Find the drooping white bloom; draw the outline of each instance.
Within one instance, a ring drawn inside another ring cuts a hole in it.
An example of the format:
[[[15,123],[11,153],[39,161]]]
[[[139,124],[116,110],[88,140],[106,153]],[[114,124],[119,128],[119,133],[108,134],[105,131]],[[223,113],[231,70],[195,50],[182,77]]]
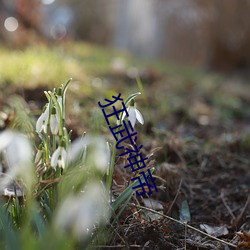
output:
[[[96,168],[100,171],[104,173],[108,170],[110,162],[110,151],[108,147],[107,148],[107,143],[104,139],[96,137],[93,141],[94,148],[93,150],[93,154],[90,156],[94,162]]]
[[[60,145],[59,146],[54,152],[52,155],[51,160],[51,165],[53,168],[57,168],[55,167],[58,166],[63,169],[64,169],[66,164],[67,158],[67,153],[64,147],[65,146]]]
[[[107,172],[110,162],[110,150],[107,146],[107,142],[101,137],[97,137],[86,135],[85,136],[74,141],[69,148],[68,155],[68,160],[69,164],[70,164],[75,161],[80,156],[82,161],[88,161],[88,166],[93,166],[99,171],[103,173]],[[88,148],[88,154],[85,153]]]
[[[58,113],[55,107],[53,107],[52,110],[50,118],[50,129],[52,134],[54,135],[58,134],[60,124],[59,117]]]
[[[26,185],[29,186],[31,183],[33,178],[32,165],[32,155],[33,157],[32,148],[30,142],[26,136],[20,133],[15,132],[7,130],[0,134],[0,153],[2,153],[6,163],[7,163],[7,174],[5,175],[5,179],[1,180],[1,188],[5,186],[14,179],[19,176],[24,180]]]
[[[39,165],[41,161],[43,153],[43,148],[42,144],[40,144],[35,157],[35,164],[38,164]]]
[[[61,110],[62,113],[62,107],[63,103],[62,105],[63,101],[62,92],[62,87],[58,88],[56,97]]]
[[[71,233],[77,238],[83,240],[91,236],[92,231],[93,231],[95,226],[102,222],[105,222],[105,220],[108,220],[108,203],[104,200],[105,193],[100,183],[97,182],[89,184],[82,193],[78,195],[72,195],[65,199],[56,214],[55,223],[55,228],[62,232]]]
[[[62,112],[62,97],[63,96],[59,95],[57,96],[57,100],[59,104],[61,110]]]
[[[134,128],[136,121],[137,119],[142,125],[144,124],[144,120],[142,115],[138,109],[136,107],[133,98],[130,103],[130,105],[127,109],[128,115],[129,113],[128,119],[131,123],[132,127]],[[126,115],[126,114],[124,111],[122,118],[123,121],[124,119]]]
[[[43,131],[45,133],[47,132],[47,128],[49,117],[49,105],[48,103],[45,109],[41,115],[38,119],[36,125],[36,132],[39,133]]]

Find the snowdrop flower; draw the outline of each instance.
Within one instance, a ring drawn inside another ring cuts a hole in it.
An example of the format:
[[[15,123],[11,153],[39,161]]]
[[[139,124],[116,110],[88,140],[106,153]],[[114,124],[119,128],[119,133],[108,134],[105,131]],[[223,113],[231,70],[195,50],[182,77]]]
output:
[[[93,137],[93,142],[92,142],[94,147],[93,150],[94,151],[90,153],[90,157],[94,164],[96,168],[100,171],[104,173],[108,171],[110,163],[110,151],[107,145],[107,142],[100,137],[95,137],[94,139]]]
[[[47,104],[44,109],[41,115],[38,119],[36,125],[36,132],[39,133],[43,131],[45,134],[47,131],[47,127],[49,116],[49,104]]]
[[[59,208],[56,215],[55,220],[55,224],[56,228],[65,233],[71,233],[77,238],[81,240],[85,240],[90,237],[96,225],[106,221],[108,216],[108,203],[104,200],[105,194],[103,188],[100,183],[94,182],[87,186],[81,194],[77,195],[72,195],[67,197]]]
[[[53,107],[51,112],[50,121],[50,129],[52,134],[55,135],[58,133],[60,124],[59,120],[59,116],[57,111],[55,107]]]
[[[135,103],[133,98],[130,102],[130,104],[128,108],[127,109],[128,115],[129,113],[128,119],[131,123],[132,127],[134,128],[136,121],[137,119],[142,125],[144,124],[144,120],[141,113],[140,112],[135,106]],[[126,114],[124,111],[122,118],[123,121],[124,119]]]
[[[35,164],[38,164],[38,166],[41,162],[42,157],[43,153],[43,147],[42,143],[40,144],[35,157]]]
[[[21,177],[24,181],[27,186],[31,185],[33,180],[32,163],[32,155],[33,157],[32,148],[30,142],[26,136],[20,133],[15,132],[7,130],[0,134],[0,152],[2,152],[8,168],[7,173],[4,178],[1,182],[1,188],[7,185],[17,177]]]
[[[97,137],[86,135],[84,137],[76,139],[71,145],[69,148],[68,155],[68,163],[71,164],[77,159],[81,157],[82,162],[86,160],[88,162],[87,166],[93,166],[99,171],[103,173],[107,172],[108,169],[110,164],[111,153],[106,141],[101,137],[95,136]],[[86,151],[88,147],[88,154],[86,154]]]
[[[57,92],[57,100],[61,110],[62,112],[62,88],[60,87]]]
[[[63,143],[62,142],[54,152],[52,155],[51,160],[51,165],[55,170],[56,166],[58,166],[63,169],[65,168],[67,157],[67,153],[64,147]]]

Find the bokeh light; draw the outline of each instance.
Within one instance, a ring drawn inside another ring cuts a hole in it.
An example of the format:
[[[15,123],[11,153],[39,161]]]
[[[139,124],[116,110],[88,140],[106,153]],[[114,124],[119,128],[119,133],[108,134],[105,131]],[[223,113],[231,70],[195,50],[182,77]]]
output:
[[[4,24],[5,29],[10,32],[13,32],[17,30],[19,25],[18,22],[19,21],[15,18],[13,17],[9,17],[5,19]]]

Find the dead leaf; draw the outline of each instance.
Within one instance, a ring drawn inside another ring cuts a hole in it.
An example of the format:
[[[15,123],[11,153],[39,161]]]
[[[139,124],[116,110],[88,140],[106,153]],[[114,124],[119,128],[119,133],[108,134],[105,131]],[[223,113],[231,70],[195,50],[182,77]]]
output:
[[[163,214],[163,206],[159,201],[149,198],[150,199],[147,198],[143,199],[144,205],[149,208],[157,211]],[[144,213],[146,214],[147,218],[148,218],[152,221],[156,220],[160,218],[162,218],[162,216],[149,211],[145,211]]]
[[[200,228],[208,234],[212,236],[217,237],[224,235],[227,235],[229,233],[227,227],[225,225],[219,226],[211,226],[206,224],[202,224],[201,223]]]
[[[163,206],[162,203],[159,202],[159,201],[149,198],[144,198],[143,201],[145,206],[151,209],[156,210],[163,210]]]
[[[238,247],[243,248],[249,248],[250,250],[250,232],[242,231],[244,232],[237,232],[237,234],[243,241],[239,243],[238,242]]]

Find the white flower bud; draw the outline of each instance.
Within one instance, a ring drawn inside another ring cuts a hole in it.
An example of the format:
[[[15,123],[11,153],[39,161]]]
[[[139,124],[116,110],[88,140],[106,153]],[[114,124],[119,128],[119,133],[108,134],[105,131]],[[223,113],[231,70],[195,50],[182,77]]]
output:
[[[59,120],[58,113],[55,107],[53,107],[52,110],[50,118],[50,129],[52,134],[54,135],[58,134],[60,124]]]

